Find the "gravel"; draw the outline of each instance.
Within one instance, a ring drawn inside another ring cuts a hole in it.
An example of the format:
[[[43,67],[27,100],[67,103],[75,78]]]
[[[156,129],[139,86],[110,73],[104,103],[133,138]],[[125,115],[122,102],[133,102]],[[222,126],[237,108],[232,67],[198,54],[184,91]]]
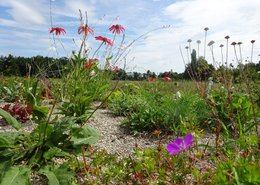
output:
[[[112,114],[108,109],[98,109],[94,114],[92,118],[89,120],[87,124],[96,129],[100,131],[100,137],[98,142],[93,146],[101,150],[105,150],[111,154],[117,154],[122,157],[123,156],[127,156],[131,155],[135,148],[137,147],[142,150],[149,148],[154,148],[160,143],[161,145],[165,145],[177,137],[170,135],[166,136],[162,139],[159,139],[157,135],[145,133],[141,133],[137,135],[133,135],[123,128],[121,125],[125,117],[117,117]],[[202,143],[205,144],[214,145],[214,136],[210,134],[207,134],[197,142],[200,144]],[[5,124],[5,122],[0,118],[0,132],[5,132],[16,131],[10,126]],[[33,129],[34,125],[29,122],[22,124],[24,125],[23,129],[28,132],[29,132]]]

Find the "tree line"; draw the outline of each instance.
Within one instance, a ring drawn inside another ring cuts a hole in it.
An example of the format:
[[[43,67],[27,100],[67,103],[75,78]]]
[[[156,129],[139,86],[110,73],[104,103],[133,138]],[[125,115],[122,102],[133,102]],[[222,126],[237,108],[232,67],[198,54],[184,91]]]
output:
[[[222,65],[216,69],[215,69],[213,65],[208,63],[203,57],[196,57],[196,52],[194,49],[191,54],[191,58],[190,63],[186,64],[184,72],[180,73],[175,72],[172,70],[164,72],[157,74],[149,70],[143,73],[137,72],[127,72],[123,69],[118,68],[115,70],[107,70],[113,74],[112,79],[129,80],[137,81],[146,80],[150,78],[157,78],[161,79],[167,77],[173,80],[188,80],[193,79],[202,81],[207,79],[212,76],[214,79],[218,79],[224,72],[228,72],[235,81],[240,78],[242,73],[245,74],[250,75],[251,79],[256,80],[260,80],[260,60],[258,63],[254,63],[246,61],[244,63],[246,64],[240,64],[235,67],[231,64],[227,66]],[[71,66],[69,58],[65,57],[59,58],[46,57],[42,56],[24,57],[9,55],[7,56],[0,56],[0,74],[6,76],[23,76],[21,77],[38,75],[40,74],[50,78],[60,78],[62,74],[67,72]]]

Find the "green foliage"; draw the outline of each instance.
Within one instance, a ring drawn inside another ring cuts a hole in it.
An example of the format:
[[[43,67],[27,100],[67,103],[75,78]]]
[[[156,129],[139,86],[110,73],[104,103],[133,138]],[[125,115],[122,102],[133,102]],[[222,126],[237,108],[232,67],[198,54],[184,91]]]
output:
[[[53,166],[47,165],[49,166],[45,166],[43,169],[39,170],[39,173],[47,177],[49,185],[69,185],[72,180],[74,179],[74,175],[75,175],[73,172],[69,171],[67,166],[65,165],[57,166]]]
[[[1,185],[29,185],[29,178],[28,178],[30,173],[30,169],[25,167],[12,166],[14,167],[10,167],[7,171],[4,172],[5,176],[4,174],[2,181],[0,181],[1,183]]]
[[[6,56],[0,56],[0,70],[3,75],[8,76],[36,76],[40,74],[44,73],[46,77],[60,77],[67,71],[65,70],[69,63],[67,58],[62,57],[64,58],[55,59],[50,57],[36,56],[30,58],[24,57],[17,57],[10,55]]]
[[[81,172],[77,174],[82,178],[86,178],[89,180],[83,183],[92,184],[119,184],[123,182],[127,184],[182,184],[185,182],[189,182],[188,175],[193,175],[193,173],[195,177],[195,172],[200,170],[195,166],[189,155],[185,153],[179,155],[175,155],[170,156],[166,150],[164,146],[159,146],[153,149],[149,149],[142,151],[136,148],[131,156],[123,157],[119,158],[116,154],[108,154],[104,151],[93,151],[84,156],[89,159],[90,163],[88,163],[86,167],[82,162],[82,168],[78,170]],[[204,171],[205,172],[200,172],[198,179],[194,179],[194,183],[203,184],[209,184],[211,180],[209,173]]]
[[[213,180],[215,185],[216,184],[247,184],[256,185],[260,183],[260,179],[259,168],[260,165],[259,154],[251,154],[247,150],[243,151],[241,151],[239,155],[234,156],[230,156],[223,161],[220,162],[217,167],[216,172],[216,173]]]
[[[7,112],[2,109],[0,109],[0,116],[3,117],[4,120],[13,127],[17,130],[19,130],[22,126],[16,119]]]
[[[89,59],[82,58],[74,54],[73,58],[71,59],[72,64],[71,72],[61,80],[63,85],[59,91],[59,96],[62,100],[61,105],[57,108],[61,111],[58,113],[68,116],[77,118],[77,122],[81,124],[85,121],[88,116],[89,116],[92,109],[92,105],[93,101],[99,99],[106,89],[108,83],[107,79],[109,79],[106,74],[97,69],[97,64],[92,65],[90,69],[85,69],[86,62]]]
[[[55,184],[58,178],[54,171],[56,170],[48,171],[49,167],[45,167],[51,164],[55,164],[55,158],[65,159],[70,159],[75,158],[75,155],[80,152],[81,146],[82,144],[87,145],[94,144],[98,139],[99,135],[97,131],[87,126],[80,127],[76,124],[76,120],[71,118],[63,118],[59,120],[55,119],[49,124],[47,120],[38,121],[36,128],[30,133],[18,132],[14,134],[4,133],[0,133],[0,156],[1,160],[0,165],[1,168],[6,169],[6,174],[10,169],[12,173],[16,173],[19,178],[24,178],[29,178],[30,173],[21,173],[24,175],[21,177],[20,173],[17,169],[13,170],[11,166],[18,164],[25,163],[27,167],[23,168],[28,168],[32,170],[37,170],[41,173],[47,176],[50,182]],[[1,181],[5,182],[7,177],[10,178],[8,175],[6,175],[0,179],[0,183]],[[60,179],[64,179],[60,172]],[[71,172],[63,174],[67,175],[71,174]],[[68,166],[66,169],[68,170]]]
[[[156,129],[166,130],[170,132],[174,130],[177,131],[180,125],[183,120],[190,123],[190,124],[201,123],[209,118],[210,115],[205,102],[200,98],[196,95],[187,94],[183,94],[180,98],[174,98],[160,94],[159,92],[155,93],[145,91],[142,93],[131,93],[127,94],[122,92],[115,94],[118,96],[113,96],[109,104],[109,108],[113,111],[114,114],[128,116],[124,124],[128,127],[133,131],[152,131]]]
[[[254,120],[254,114],[252,108],[252,103],[248,95],[245,94],[240,92],[231,92],[226,89],[223,87],[217,90],[214,90],[209,98],[211,103],[214,105],[213,108],[217,115],[219,120],[223,123],[223,129],[227,131],[230,131],[232,135],[244,134],[253,129],[251,128],[255,125]],[[259,120],[259,114],[255,115],[258,117]]]

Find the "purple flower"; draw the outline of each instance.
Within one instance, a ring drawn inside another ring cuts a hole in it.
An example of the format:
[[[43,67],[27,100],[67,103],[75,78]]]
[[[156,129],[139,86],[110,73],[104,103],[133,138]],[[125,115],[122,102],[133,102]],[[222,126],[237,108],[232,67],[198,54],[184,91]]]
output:
[[[180,138],[175,139],[175,140],[167,145],[167,149],[171,155],[179,154],[180,153],[184,150],[189,148],[193,143],[193,138],[192,134],[187,134],[184,139]]]

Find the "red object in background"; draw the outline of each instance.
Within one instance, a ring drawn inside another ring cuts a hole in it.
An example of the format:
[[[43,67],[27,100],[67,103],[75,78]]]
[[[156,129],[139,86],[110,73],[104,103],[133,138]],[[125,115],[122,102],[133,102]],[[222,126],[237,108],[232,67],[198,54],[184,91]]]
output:
[[[23,122],[27,121],[29,118],[31,114],[32,116],[33,108],[31,106],[27,105],[25,106],[19,103],[20,102],[16,102],[12,105],[11,103],[6,104],[2,109],[10,113],[11,115],[17,119],[21,120]]]
[[[173,80],[169,77],[163,77],[163,79],[162,77],[163,81],[169,81]]]
[[[154,78],[148,78],[148,81],[153,82],[154,82],[158,79]]]

